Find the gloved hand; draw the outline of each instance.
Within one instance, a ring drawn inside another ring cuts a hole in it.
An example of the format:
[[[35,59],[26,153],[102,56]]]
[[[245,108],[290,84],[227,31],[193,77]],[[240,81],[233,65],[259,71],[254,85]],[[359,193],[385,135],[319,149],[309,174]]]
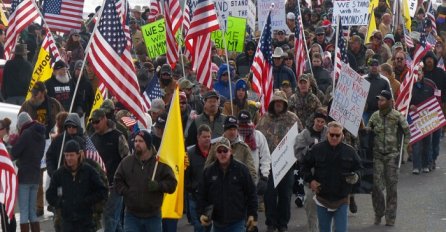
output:
[[[184,169],[187,169],[190,165],[190,161],[187,154],[186,154],[184,158]]]
[[[256,225],[257,227],[257,222],[255,221],[254,216],[249,216],[246,223],[247,231],[251,231],[253,230]]]
[[[149,192],[150,191],[157,191],[159,189],[159,185],[157,181],[153,180],[149,180],[148,185]]]
[[[201,215],[200,218],[200,222],[202,226],[209,226],[211,223],[208,217],[204,215]]]
[[[352,175],[346,176],[345,179],[347,183],[352,184],[356,184],[358,182],[359,178],[358,174],[356,173],[355,173]]]

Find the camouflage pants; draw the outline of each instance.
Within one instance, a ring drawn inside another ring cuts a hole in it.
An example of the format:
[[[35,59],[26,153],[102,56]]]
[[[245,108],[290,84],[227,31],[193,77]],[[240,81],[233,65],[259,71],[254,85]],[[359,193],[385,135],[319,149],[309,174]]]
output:
[[[374,175],[373,173],[374,184],[372,190],[372,202],[376,217],[380,217],[385,216],[386,220],[394,221],[396,217],[397,203],[397,194],[398,172],[398,154],[391,154],[383,156],[375,153],[374,156]],[[383,190],[386,190],[386,200],[384,196]]]

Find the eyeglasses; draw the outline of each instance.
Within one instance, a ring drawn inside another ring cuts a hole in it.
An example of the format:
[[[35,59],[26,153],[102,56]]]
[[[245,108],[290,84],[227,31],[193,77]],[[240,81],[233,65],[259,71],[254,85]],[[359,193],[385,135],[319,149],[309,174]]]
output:
[[[229,150],[226,148],[219,148],[218,150],[217,148],[217,153],[227,153]]]
[[[101,121],[99,120],[92,120],[91,123],[93,124],[97,124]]]
[[[67,125],[66,128],[77,128],[77,126],[71,125]],[[99,122],[99,121],[98,120],[98,122]]]
[[[338,138],[342,135],[340,134],[339,134],[329,133],[330,137],[334,137]]]

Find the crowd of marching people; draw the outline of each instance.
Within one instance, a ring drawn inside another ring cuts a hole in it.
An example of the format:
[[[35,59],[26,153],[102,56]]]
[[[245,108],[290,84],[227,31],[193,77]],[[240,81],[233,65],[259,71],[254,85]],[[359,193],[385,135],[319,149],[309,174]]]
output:
[[[179,185],[175,172],[184,172],[184,195],[185,216],[196,232],[207,231],[257,231],[259,213],[265,213],[267,231],[287,232],[292,220],[291,207],[305,207],[308,231],[348,231],[348,211],[355,213],[362,207],[355,202],[355,193],[371,193],[375,218],[369,222],[376,225],[397,226],[397,187],[400,164],[412,165],[412,175],[424,175],[436,169],[443,129],[439,128],[421,139],[411,143],[410,117],[398,108],[397,102],[404,94],[412,96],[407,100],[407,110],[416,111],[423,102],[435,97],[443,108],[446,98],[445,46],[446,38],[446,0],[434,10],[430,0],[420,1],[410,29],[403,24],[395,25],[393,6],[398,1],[380,0],[372,11],[377,24],[372,32],[368,26],[351,26],[346,37],[346,56],[350,67],[371,83],[357,137],[329,115],[335,89],[336,26],[332,25],[333,4],[331,0],[308,1],[286,0],[285,14],[288,30],[273,30],[272,52],[273,93],[268,107],[262,110],[262,98],[253,87],[253,74],[250,69],[254,62],[261,31],[247,35],[243,53],[230,52],[226,54],[213,45],[211,50],[213,89],[197,81],[196,71],[186,56],[181,56],[173,69],[164,55],[149,59],[140,26],[166,16],[161,14],[150,18],[150,9],[133,8],[129,22],[133,57],[140,93],[152,98],[143,123],[112,94],[95,108],[95,91],[101,86],[90,62],[84,60],[85,50],[94,28],[95,14],[91,14],[81,29],[54,37],[62,59],[54,63],[52,75],[44,82],[38,81],[30,85],[40,47],[46,33],[40,25],[32,24],[23,32],[10,60],[4,66],[0,95],[1,101],[21,106],[16,119],[2,118],[0,122],[0,144],[4,145],[17,169],[19,218],[1,216],[4,231],[16,231],[17,223],[21,231],[40,232],[39,218],[46,211],[54,214],[54,231],[96,231],[102,228],[105,232],[126,231],[176,231],[178,219],[162,218],[161,208],[165,194],[173,193]],[[158,160],[157,153],[163,141],[169,113],[176,91],[178,95],[186,155],[183,170],[175,170]],[[273,182],[272,155],[295,124],[299,128],[292,151],[297,161],[278,183]],[[306,60],[303,64],[303,74],[296,73],[295,32],[302,22]],[[6,28],[0,30],[0,58],[4,58],[3,47]],[[372,187],[361,191],[361,181],[371,181]],[[373,176],[363,176],[365,167],[372,170]],[[49,183],[46,189],[42,182],[46,177]],[[374,165],[366,167],[366,160]]]

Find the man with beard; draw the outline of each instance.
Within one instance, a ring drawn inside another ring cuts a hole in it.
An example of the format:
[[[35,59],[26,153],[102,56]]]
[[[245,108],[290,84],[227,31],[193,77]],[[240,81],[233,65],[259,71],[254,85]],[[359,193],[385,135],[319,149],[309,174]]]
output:
[[[135,154],[128,156],[122,160],[117,169],[114,179],[114,184],[117,192],[124,197],[125,207],[126,205],[124,219],[125,231],[136,231],[140,232],[147,231],[162,231],[161,206],[162,206],[164,194],[174,192],[178,183],[172,169],[167,165],[156,160],[156,151],[152,144],[152,138],[149,132],[141,129],[135,137],[134,144],[135,150]]]
[[[363,119],[365,124],[367,124],[372,113],[378,110],[378,102],[376,96],[383,90],[391,91],[389,82],[384,76],[380,75],[379,70],[379,61],[375,59],[371,59],[369,63],[369,74],[362,77],[366,79],[366,80],[370,82],[370,89],[367,97],[365,109],[363,115]]]
[[[64,111],[64,109],[58,100],[47,95],[47,91],[44,83],[39,81],[40,82],[36,82],[31,91],[31,98],[24,102],[19,112],[25,111],[30,115],[32,119],[37,121],[42,124],[46,126],[46,131],[45,135],[48,140],[51,131],[54,127],[56,123],[56,116],[59,112]]]
[[[76,83],[75,85],[74,81],[68,75],[67,66],[61,59],[54,64],[53,73],[51,78],[45,82],[46,87],[48,96],[52,97],[58,100],[67,111],[70,109],[71,102],[75,93],[74,92]],[[82,107],[76,101],[72,109],[73,112],[82,112]]]
[[[246,44],[245,48],[245,52],[237,56],[236,61],[236,66],[237,68],[236,73],[237,73],[239,77],[244,77],[248,74],[250,70],[249,70],[252,65],[254,57],[256,46],[254,41],[248,41]]]
[[[356,35],[355,35],[351,37],[349,45],[349,50],[354,57],[356,61],[357,65],[358,68],[362,68],[366,67],[365,54],[365,53],[367,49],[363,43],[363,42],[360,36]]]
[[[395,54],[393,62],[393,68],[395,76],[395,79],[399,81],[401,84],[403,80],[404,80],[406,75],[409,70],[409,67],[407,66],[406,59],[406,54],[404,51],[400,51]]]
[[[424,73],[424,77],[433,81],[437,87],[438,91],[436,91],[435,95],[442,105],[446,102],[446,73],[441,68],[437,67],[438,60],[435,54],[431,50],[424,56],[423,61],[424,65],[425,65],[423,69]],[[436,168],[436,160],[439,154],[440,144],[440,139],[442,130],[440,128],[432,134],[432,164],[431,168],[432,170]]]
[[[204,94],[204,110],[202,114],[199,114],[190,127],[188,131],[188,134],[186,138],[186,146],[196,145],[197,139],[197,129],[203,124],[207,124],[211,128],[212,132],[212,138],[216,138],[222,136],[224,132],[223,122],[225,121],[226,117],[219,108],[220,100],[219,96],[216,91],[212,90]]]
[[[404,116],[398,111],[392,108],[393,102],[391,92],[384,90],[376,97],[378,100],[378,106],[379,110],[373,113],[368,124],[375,136],[373,147],[373,169],[374,167],[373,178],[374,182],[372,190],[372,200],[375,213],[375,219],[374,224],[377,225],[381,223],[381,218],[385,215],[386,226],[392,226],[395,224],[397,205],[398,164],[399,160],[401,138],[402,132],[404,135],[404,147],[407,147],[410,137],[409,126]],[[383,189],[386,189],[386,202],[384,199]]]
[[[164,102],[170,102],[172,98],[175,89],[177,85],[177,81],[173,79],[172,74],[172,70],[169,64],[163,64],[160,69],[159,73],[158,74],[161,90],[162,88],[164,94],[163,98]]]

